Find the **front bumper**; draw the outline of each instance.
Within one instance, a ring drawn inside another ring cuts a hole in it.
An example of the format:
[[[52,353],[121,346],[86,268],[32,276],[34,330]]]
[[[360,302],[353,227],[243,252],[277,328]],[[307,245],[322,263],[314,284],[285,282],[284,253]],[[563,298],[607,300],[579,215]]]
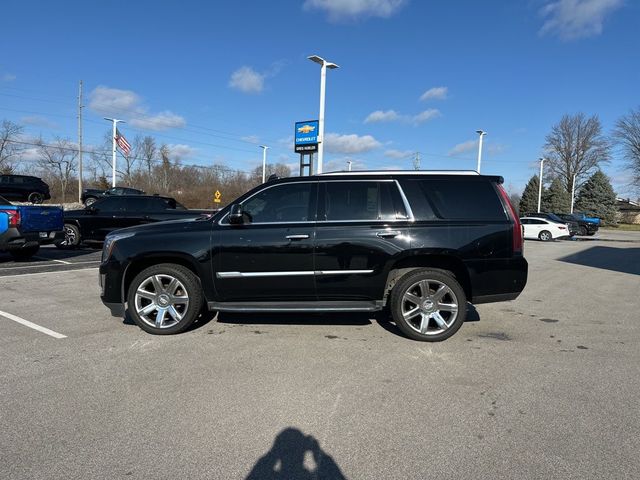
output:
[[[113,256],[99,266],[99,276],[100,294],[101,300],[105,306],[110,309],[112,316],[123,317],[125,312],[125,301],[123,287],[124,270],[119,262],[113,260]]]

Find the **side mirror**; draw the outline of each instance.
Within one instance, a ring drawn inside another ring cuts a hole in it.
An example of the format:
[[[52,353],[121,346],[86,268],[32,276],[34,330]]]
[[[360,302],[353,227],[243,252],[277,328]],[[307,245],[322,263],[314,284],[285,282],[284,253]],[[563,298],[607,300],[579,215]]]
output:
[[[233,204],[230,209],[229,216],[229,223],[233,225],[238,225],[244,223],[244,218],[242,210],[242,206],[239,204]]]

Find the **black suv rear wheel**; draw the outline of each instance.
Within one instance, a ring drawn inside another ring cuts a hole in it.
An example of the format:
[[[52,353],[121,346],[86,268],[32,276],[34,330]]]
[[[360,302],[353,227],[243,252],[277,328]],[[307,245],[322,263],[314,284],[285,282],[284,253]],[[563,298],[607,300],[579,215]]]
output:
[[[466,315],[466,296],[463,289],[451,273],[443,270],[427,269],[421,269],[410,272],[401,278],[392,291],[390,299],[391,313],[396,324],[405,335],[415,340],[435,342],[445,340],[454,334],[464,322]]]
[[[200,313],[203,301],[202,289],[197,277],[192,271],[181,265],[167,263],[153,266],[142,271],[133,280],[128,291],[128,310],[131,317],[139,327],[149,333],[162,335],[180,333],[189,327],[195,320]]]
[[[42,203],[44,199],[44,195],[42,193],[36,192],[31,192],[28,197],[28,201],[34,204],[40,204]]]

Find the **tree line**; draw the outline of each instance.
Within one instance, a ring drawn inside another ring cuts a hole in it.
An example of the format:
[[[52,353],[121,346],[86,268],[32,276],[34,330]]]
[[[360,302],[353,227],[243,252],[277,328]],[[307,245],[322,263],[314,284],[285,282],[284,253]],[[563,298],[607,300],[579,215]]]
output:
[[[148,193],[172,196],[189,208],[212,208],[224,205],[262,182],[262,165],[248,171],[233,169],[221,164],[214,164],[208,167],[183,163],[179,153],[174,153],[167,144],[159,144],[153,136],[136,136],[131,143],[130,155],[122,155],[118,151],[117,168],[117,185],[141,189]],[[46,143],[41,137],[35,139],[26,137],[22,126],[5,119],[0,126],[0,174],[20,173],[38,176],[51,186],[52,203],[76,202],[78,198],[78,182],[79,156],[78,145],[67,138],[56,137]],[[83,152],[83,187],[107,189],[111,186],[112,160],[112,142],[111,133],[107,131],[101,145],[95,146]],[[267,164],[266,175],[291,176],[290,168],[283,164]],[[214,202],[214,194],[217,189],[222,193],[221,203]]]

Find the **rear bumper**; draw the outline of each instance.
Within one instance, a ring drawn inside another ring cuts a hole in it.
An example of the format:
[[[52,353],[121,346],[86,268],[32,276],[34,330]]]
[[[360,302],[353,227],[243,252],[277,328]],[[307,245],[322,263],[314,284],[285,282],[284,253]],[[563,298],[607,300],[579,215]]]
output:
[[[64,240],[64,231],[58,231],[46,232],[46,237],[41,237],[39,232],[32,232],[22,233],[16,228],[10,228],[0,236],[0,251],[13,251],[25,248],[31,248],[40,245],[50,244],[60,240]]]
[[[528,275],[528,263],[522,255],[514,258],[483,260],[476,260],[465,262],[468,269],[471,286],[472,296],[470,300],[474,303],[485,303],[514,300],[523,290],[526,284]]]

